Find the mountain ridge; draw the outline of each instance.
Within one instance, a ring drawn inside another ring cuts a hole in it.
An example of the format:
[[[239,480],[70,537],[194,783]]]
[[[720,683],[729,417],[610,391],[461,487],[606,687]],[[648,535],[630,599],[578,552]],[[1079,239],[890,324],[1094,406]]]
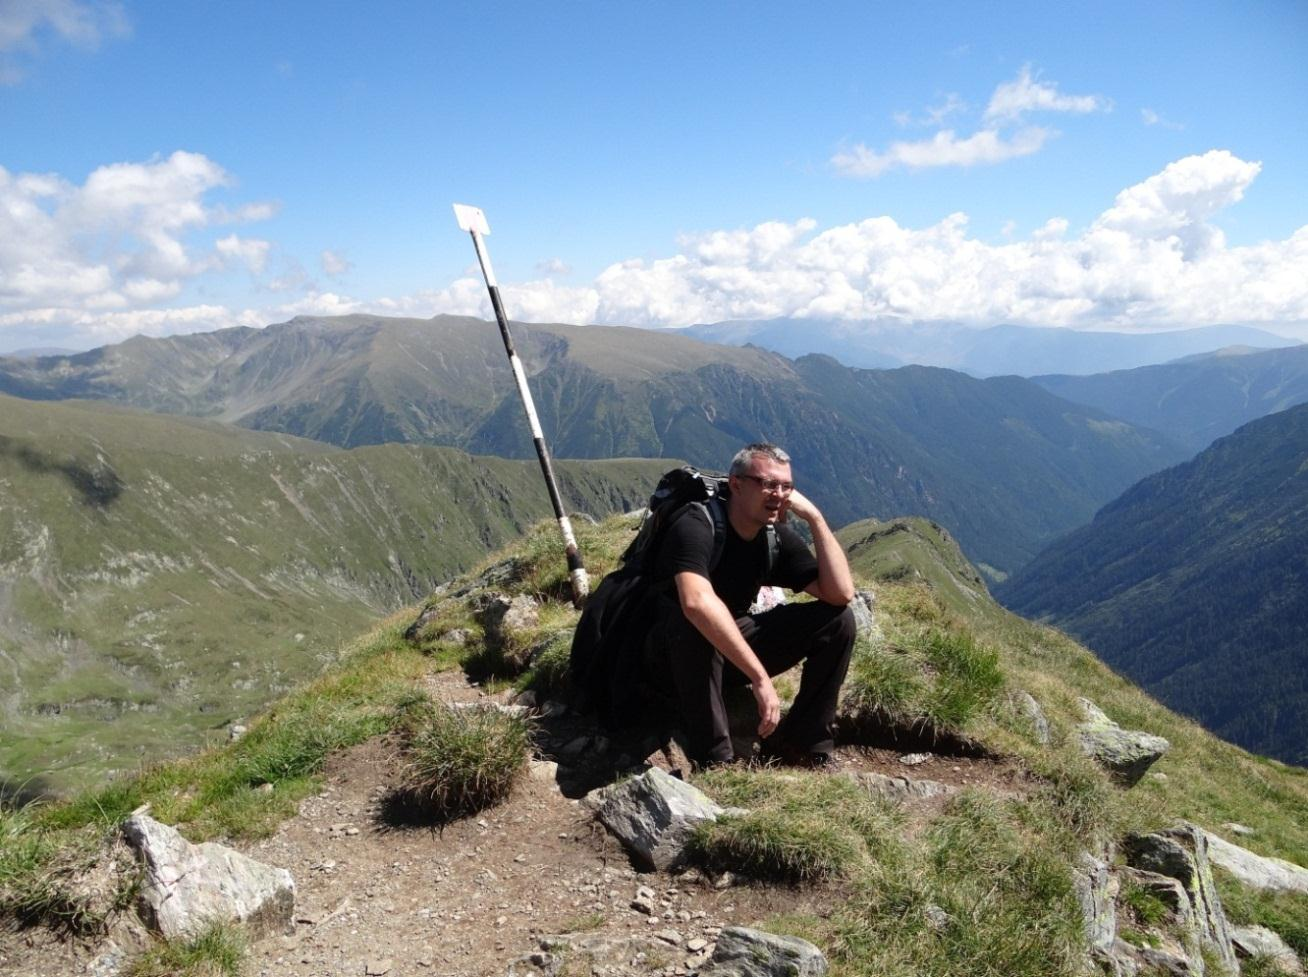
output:
[[[1038,386],[1018,379],[980,381],[955,372],[914,367],[905,372],[854,370],[822,356],[792,361],[764,350],[715,346],[685,336],[616,327],[514,325],[514,334],[551,450],[557,458],[668,457],[720,469],[743,443],[764,437],[787,447],[807,488],[835,525],[877,513],[917,512],[947,524],[971,555],[999,577],[1034,555],[1044,541],[1078,524],[1140,476],[1184,457],[1181,447],[1094,410],[1056,400]],[[325,440],[345,446],[393,441],[444,444],[474,453],[529,458],[531,441],[495,328],[476,319],[444,316],[423,320],[354,316],[335,318],[302,317],[264,329],[136,342],[70,358],[0,363],[0,389],[52,397],[69,391]],[[990,447],[1020,474],[998,475]]]

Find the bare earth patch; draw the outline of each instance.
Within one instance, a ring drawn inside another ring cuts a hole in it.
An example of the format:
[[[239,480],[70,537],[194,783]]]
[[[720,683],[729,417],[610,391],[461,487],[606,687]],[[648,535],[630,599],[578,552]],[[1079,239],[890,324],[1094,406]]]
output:
[[[290,870],[298,888],[294,932],[254,944],[244,972],[262,977],[376,977],[504,975],[540,974],[547,938],[566,933],[581,934],[572,950],[554,951],[556,961],[571,955],[589,976],[593,959],[604,974],[686,974],[707,960],[721,927],[760,924],[779,912],[827,916],[844,899],[838,883],[801,888],[710,879],[696,869],[671,874],[640,871],[579,800],[581,794],[647,746],[650,739],[610,742],[586,718],[566,713],[541,720],[537,738],[542,756],[506,803],[441,828],[402,823],[386,800],[401,778],[395,742],[383,736],[332,757],[324,774],[324,787],[269,839],[240,847],[261,861]],[[842,745],[833,774],[872,772],[1016,794],[1024,791],[1023,775],[1014,764],[1000,760],[935,755],[909,766],[895,750]],[[37,977],[109,973],[88,969],[101,950],[61,940],[43,929],[0,940],[0,971]],[[505,694],[486,696],[456,671],[429,676],[427,690],[444,701],[504,701]],[[929,819],[941,804],[937,799],[912,802],[910,831]],[[652,914],[632,907],[640,886],[653,889]],[[680,758],[655,752],[650,761],[676,769]]]

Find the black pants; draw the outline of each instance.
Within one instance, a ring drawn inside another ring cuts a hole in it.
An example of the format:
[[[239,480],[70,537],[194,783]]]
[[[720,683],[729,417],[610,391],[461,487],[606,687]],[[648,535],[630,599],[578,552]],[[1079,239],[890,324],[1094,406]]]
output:
[[[832,730],[840,687],[846,675],[856,631],[852,610],[817,601],[782,605],[764,613],[737,618],[736,624],[770,676],[777,675],[804,661],[800,689],[788,713],[771,742],[780,746],[819,754],[833,749]],[[656,623],[647,645],[646,676],[655,686],[675,697],[679,705],[690,758],[697,762],[729,762],[734,758],[723,694],[724,688],[747,685],[747,677],[723,657],[685,617],[674,594],[660,599]]]

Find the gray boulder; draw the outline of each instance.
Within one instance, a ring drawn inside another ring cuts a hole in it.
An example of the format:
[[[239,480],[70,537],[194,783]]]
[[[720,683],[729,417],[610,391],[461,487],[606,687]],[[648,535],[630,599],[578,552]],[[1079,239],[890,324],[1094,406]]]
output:
[[[928,780],[920,780],[898,776],[890,776],[874,772],[851,773],[847,775],[870,793],[894,803],[902,803],[918,800],[948,796],[956,793],[956,788],[936,781]]]
[[[857,634],[861,636],[871,636],[876,631],[876,625],[874,613],[875,603],[875,594],[869,590],[858,590],[849,606],[854,616]]]
[[[1210,833],[1204,832],[1212,862],[1234,875],[1240,882],[1249,887],[1261,890],[1308,893],[1308,869],[1282,859],[1261,856],[1224,840]]]
[[[1082,853],[1073,871],[1073,883],[1083,916],[1085,932],[1091,953],[1108,954],[1112,949],[1116,938],[1117,926],[1115,900],[1118,889],[1117,879],[1111,874],[1108,863],[1086,852]]]
[[[539,609],[536,601],[528,595],[507,596],[502,594],[493,594],[488,597],[483,605],[479,616],[484,629],[487,645],[505,652],[505,662],[512,667],[525,668],[531,650],[522,638],[524,633],[539,626]]]
[[[1123,786],[1130,787],[1139,781],[1145,773],[1171,746],[1166,739],[1146,732],[1123,729],[1088,699],[1079,700],[1087,720],[1076,728],[1077,740],[1082,752],[1107,768]]]
[[[1182,888],[1186,902],[1176,907],[1175,916],[1179,924],[1178,939],[1194,973],[1201,975],[1205,973],[1204,950],[1230,971],[1238,970],[1229,927],[1213,878],[1204,831],[1184,821],[1174,828],[1156,834],[1128,836],[1123,844],[1128,864],[1135,869],[1177,880]]]
[[[1051,741],[1051,735],[1049,722],[1043,710],[1035,698],[1028,692],[1020,690],[1014,694],[1014,701],[1017,707],[1030,724],[1036,741],[1041,745],[1047,746]]]
[[[1277,934],[1268,928],[1259,926],[1232,927],[1232,939],[1238,957],[1242,959],[1260,957],[1272,960],[1282,972],[1293,975],[1304,975],[1304,969],[1295,951]]]
[[[685,860],[687,846],[697,825],[715,820],[726,811],[693,786],[675,778],[656,767],[628,781],[605,789],[589,803],[595,808],[597,817],[642,864],[663,871]]]
[[[296,886],[288,871],[267,865],[217,843],[191,844],[174,828],[158,822],[143,812],[136,812],[121,825],[122,836],[135,851],[145,870],[139,898],[144,922],[168,940],[193,936],[215,921],[233,921],[247,924],[255,933],[292,930]]]
[[[743,927],[728,927],[719,935],[716,947],[708,965],[698,971],[700,977],[821,977],[828,972],[828,962],[817,946],[795,937],[781,936]]]

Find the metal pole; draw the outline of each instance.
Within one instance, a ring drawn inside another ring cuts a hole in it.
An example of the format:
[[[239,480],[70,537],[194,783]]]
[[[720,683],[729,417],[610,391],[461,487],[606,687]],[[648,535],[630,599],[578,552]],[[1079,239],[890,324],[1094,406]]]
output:
[[[589,582],[570,521],[564,510],[557,486],[550,455],[542,431],[523,367],[514,347],[498,285],[481,237],[491,232],[484,214],[479,208],[455,203],[453,207],[460,228],[469,232],[486,282],[503,342],[527,417],[537,455],[564,543],[574,606],[581,608],[588,594]]]

